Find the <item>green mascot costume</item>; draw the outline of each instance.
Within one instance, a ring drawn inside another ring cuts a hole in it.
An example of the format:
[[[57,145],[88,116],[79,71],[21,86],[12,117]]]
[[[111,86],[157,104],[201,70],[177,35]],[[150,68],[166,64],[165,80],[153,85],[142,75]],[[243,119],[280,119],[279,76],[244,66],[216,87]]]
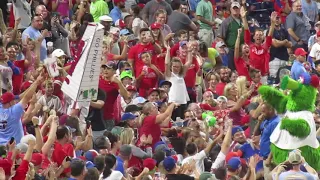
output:
[[[319,85],[319,80],[317,76],[311,76],[307,73],[304,73],[301,77],[299,81],[296,81],[287,76],[282,79],[280,87],[283,90],[290,90],[289,95],[284,95],[281,91],[269,86],[261,86],[258,90],[264,100],[275,108],[278,113],[284,114],[284,116],[273,132],[270,138],[271,146],[271,150],[273,157],[273,161],[277,164],[283,162],[287,159],[289,152],[295,149],[300,149],[306,161],[311,166],[316,170],[320,170],[320,152],[319,143],[316,138],[316,127],[312,113],[315,109],[315,104],[317,93],[317,88]]]

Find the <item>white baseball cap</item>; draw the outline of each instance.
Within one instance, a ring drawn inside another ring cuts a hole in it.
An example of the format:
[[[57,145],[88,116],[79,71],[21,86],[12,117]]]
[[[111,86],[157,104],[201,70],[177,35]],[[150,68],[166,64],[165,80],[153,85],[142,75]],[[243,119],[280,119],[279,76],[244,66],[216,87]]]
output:
[[[113,21],[111,17],[107,15],[104,15],[99,17],[99,21],[113,22]]]
[[[62,49],[57,49],[52,52],[52,57],[58,57],[58,58],[62,56],[66,56],[66,55]]]

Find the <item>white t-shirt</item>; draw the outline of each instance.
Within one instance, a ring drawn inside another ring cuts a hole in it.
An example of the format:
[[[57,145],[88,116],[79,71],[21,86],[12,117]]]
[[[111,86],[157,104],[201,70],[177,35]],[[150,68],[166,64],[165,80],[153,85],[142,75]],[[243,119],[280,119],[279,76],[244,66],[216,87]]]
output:
[[[79,114],[79,126],[82,133],[86,128],[86,121],[85,121],[87,116],[88,116],[90,104],[90,102],[76,102],[72,100],[72,102],[71,104],[68,108],[67,114],[70,115],[71,115],[71,113],[72,109],[76,109],[80,111]]]
[[[11,68],[7,66],[0,65],[1,81],[1,88],[4,89],[8,90],[8,80],[10,83],[12,87],[12,76],[13,72]],[[11,89],[12,91],[12,88]]]
[[[320,44],[319,43],[315,43],[312,47],[309,56],[310,54],[310,57],[317,59],[315,60],[320,60]]]
[[[187,157],[182,161],[182,165],[188,162],[190,163],[193,160],[195,160],[196,164],[196,167],[199,174],[200,172],[200,174],[205,171],[204,166],[204,160],[207,156],[204,150],[201,151],[196,154],[192,156]],[[194,174],[190,175],[193,176],[194,176]]]
[[[103,176],[103,174],[101,174],[99,180],[121,180],[123,177],[123,175],[120,171],[112,170],[112,172],[108,177],[104,179],[102,178]]]

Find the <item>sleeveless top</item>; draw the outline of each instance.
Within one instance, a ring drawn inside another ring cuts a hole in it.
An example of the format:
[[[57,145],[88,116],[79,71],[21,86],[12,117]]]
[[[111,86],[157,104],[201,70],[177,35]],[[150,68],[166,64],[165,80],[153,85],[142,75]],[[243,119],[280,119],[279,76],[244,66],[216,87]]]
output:
[[[187,90],[186,85],[184,79],[184,77],[181,77],[171,72],[171,76],[166,79],[172,83],[171,89],[170,87],[169,95],[168,93],[169,98],[168,102],[170,103],[172,102],[180,104],[187,104],[187,100],[188,102],[190,99]]]

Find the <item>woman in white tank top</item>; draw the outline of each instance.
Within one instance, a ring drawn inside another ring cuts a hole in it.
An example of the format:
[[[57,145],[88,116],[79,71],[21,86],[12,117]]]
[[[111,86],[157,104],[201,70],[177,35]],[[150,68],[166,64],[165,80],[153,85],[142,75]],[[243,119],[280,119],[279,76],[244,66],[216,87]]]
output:
[[[175,57],[174,56],[171,60],[170,53],[170,47],[166,45],[167,51],[165,61],[166,68],[165,71],[165,78],[172,83],[168,96],[169,96],[168,102],[171,103],[171,102],[176,103],[182,105],[186,104],[190,100],[188,94],[184,79],[186,73],[189,67],[191,66],[192,62],[191,45],[190,43],[182,42],[182,46],[180,47],[183,51],[187,51],[188,55],[187,56],[187,62],[183,65],[180,59]]]

